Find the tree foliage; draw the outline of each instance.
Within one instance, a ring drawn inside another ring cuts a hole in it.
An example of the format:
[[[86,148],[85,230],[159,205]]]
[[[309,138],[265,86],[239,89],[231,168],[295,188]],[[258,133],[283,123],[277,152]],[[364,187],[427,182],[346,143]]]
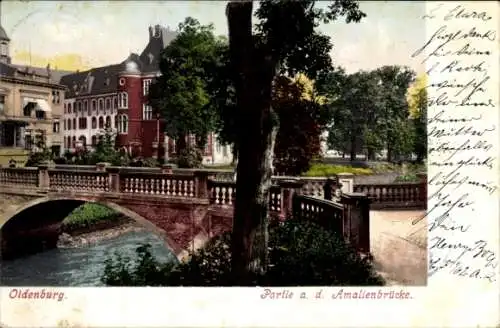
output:
[[[384,281],[375,271],[371,262],[366,258],[361,258],[359,254],[338,236],[315,224],[294,219],[289,219],[283,223],[270,227],[270,268],[264,275],[252,274],[250,285],[257,286],[370,286],[383,285]],[[206,287],[231,286],[231,234],[225,233],[212,239],[202,248],[190,256],[188,260],[173,265],[172,262],[162,264],[155,260],[150,251],[149,246],[140,246],[137,250],[137,260],[124,259],[118,252],[113,258],[108,258],[102,280],[106,285],[115,286],[202,286]]]
[[[350,154],[351,160],[355,160],[358,153],[365,151],[369,159],[374,159],[375,155],[383,150],[387,150],[387,156],[389,161],[402,156],[408,156],[412,151],[414,135],[413,125],[409,119],[409,110],[406,98],[406,90],[414,78],[414,72],[405,67],[393,66],[385,66],[371,71],[361,71],[351,74],[345,74],[341,71],[332,72],[321,77],[318,83],[320,90],[328,95],[329,103],[332,109],[333,123],[329,130],[328,142],[330,147]]]
[[[321,133],[324,127],[329,120],[329,116],[328,107],[324,106],[325,98],[317,94],[314,86],[314,82],[309,79],[303,74],[299,74],[293,79],[283,76],[276,77],[273,88],[273,106],[277,111],[279,118],[279,126],[274,153],[274,165],[275,171],[281,174],[292,175],[299,175],[309,169],[311,160],[315,157],[320,155],[321,149]]]
[[[428,104],[427,85],[427,76],[424,74],[417,76],[415,81],[408,90],[408,96],[407,96],[409,108],[410,116],[413,124],[415,136],[413,144],[413,150],[417,157],[417,161],[421,162],[427,156],[427,108]]]
[[[232,279],[239,284],[247,284],[252,271],[265,272],[268,262],[268,198],[273,167],[273,154],[276,135],[278,131],[279,117],[272,105],[272,84],[278,73],[294,76],[301,72],[313,80],[323,70],[329,70],[332,65],[330,54],[332,45],[329,37],[320,33],[317,28],[320,23],[327,23],[343,16],[347,22],[356,22],[366,15],[358,9],[358,2],[346,0],[332,1],[327,9],[316,7],[314,1],[295,1],[273,0],[261,1],[255,12],[256,21],[253,25],[253,1],[231,1],[227,7],[226,14],[228,19],[229,41],[229,51],[231,78],[234,84],[236,104],[235,127],[235,143],[238,150],[237,183],[232,242]]]
[[[165,120],[167,134],[171,137],[177,139],[177,147],[179,151],[186,147],[185,137],[190,134],[196,134],[198,147],[204,148],[207,134],[215,128],[218,116],[214,109],[209,93],[208,86],[215,77],[213,73],[216,69],[219,61],[221,50],[225,45],[224,40],[214,35],[214,29],[212,25],[201,25],[195,18],[187,17],[184,22],[179,24],[179,34],[162,52],[160,62],[161,76],[157,78],[151,86],[148,97],[149,101]]]

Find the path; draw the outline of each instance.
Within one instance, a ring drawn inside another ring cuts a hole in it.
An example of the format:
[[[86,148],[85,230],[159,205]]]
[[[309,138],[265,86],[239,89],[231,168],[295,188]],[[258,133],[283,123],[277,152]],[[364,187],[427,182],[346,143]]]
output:
[[[411,222],[413,219],[423,215],[424,211],[420,210],[404,210],[392,211],[387,210],[383,211],[370,211],[370,220],[371,250],[375,260],[375,267],[379,272],[387,281],[389,285],[402,285],[425,286],[427,282],[427,223],[425,219],[413,226]]]

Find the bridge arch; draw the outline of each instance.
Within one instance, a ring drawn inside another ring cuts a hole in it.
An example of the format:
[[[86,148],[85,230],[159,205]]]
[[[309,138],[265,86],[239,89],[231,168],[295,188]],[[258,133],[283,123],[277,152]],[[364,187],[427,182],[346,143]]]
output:
[[[165,231],[146,218],[127,208],[107,200],[93,200],[77,197],[44,197],[35,199],[13,209],[5,211],[1,216],[0,225],[0,232],[3,239],[8,239],[8,235],[4,237],[4,233],[14,232],[18,227],[39,228],[56,224],[58,225],[76,208],[86,203],[93,203],[105,206],[132,219],[141,225],[148,231],[160,237],[164,242],[166,247],[180,260],[186,255],[186,251],[179,247],[168,235]],[[31,217],[38,215],[51,208],[51,216],[40,220],[37,218],[31,219]],[[2,243],[2,252],[3,254],[4,243]]]

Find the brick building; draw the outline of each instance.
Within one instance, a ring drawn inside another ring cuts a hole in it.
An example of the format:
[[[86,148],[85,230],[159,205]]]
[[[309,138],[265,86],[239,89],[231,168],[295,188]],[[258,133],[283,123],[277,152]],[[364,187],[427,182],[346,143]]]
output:
[[[149,28],[149,41],[141,54],[131,54],[121,63],[92,69],[63,76],[59,82],[67,87],[66,97],[64,105],[64,120],[63,125],[65,150],[70,150],[80,146],[92,146],[96,144],[105,127],[112,128],[116,133],[117,146],[133,156],[166,158],[175,155],[175,142],[164,135],[164,123],[157,118],[153,109],[147,103],[147,96],[150,85],[155,77],[159,76],[159,57],[161,52],[176,36],[176,32],[157,25]],[[217,144],[215,135],[210,133],[204,156],[204,163],[226,163],[231,161],[231,154],[228,148]]]

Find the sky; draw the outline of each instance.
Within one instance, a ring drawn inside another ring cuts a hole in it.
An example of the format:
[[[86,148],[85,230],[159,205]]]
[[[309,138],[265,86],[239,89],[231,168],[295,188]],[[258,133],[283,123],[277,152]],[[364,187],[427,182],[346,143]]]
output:
[[[122,62],[131,52],[140,53],[148,41],[148,26],[159,24],[174,30],[188,16],[196,18],[203,24],[213,24],[218,35],[227,35],[227,21],[225,15],[225,1],[47,1],[5,0],[1,2],[1,23],[11,40],[10,51],[13,63],[18,64],[45,67],[49,62],[52,68],[71,70],[80,70]],[[359,23],[346,24],[343,20],[320,26],[320,30],[331,37],[334,45],[331,55],[336,66],[342,66],[350,73],[360,70],[369,70],[385,65],[406,65],[421,73],[424,69],[420,58],[411,58],[410,54],[425,42],[425,25],[421,17],[425,11],[425,2],[403,1],[360,1],[360,8],[368,15]],[[328,5],[326,1],[319,6]]]

